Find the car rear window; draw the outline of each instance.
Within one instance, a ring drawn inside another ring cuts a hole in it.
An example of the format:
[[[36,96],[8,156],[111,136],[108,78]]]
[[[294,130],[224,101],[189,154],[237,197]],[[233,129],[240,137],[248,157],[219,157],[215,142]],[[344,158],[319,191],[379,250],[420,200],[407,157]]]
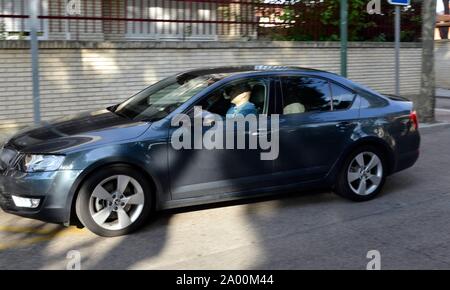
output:
[[[345,110],[350,108],[353,102],[355,97],[355,93],[339,85],[331,83],[331,88],[333,96],[333,110]]]

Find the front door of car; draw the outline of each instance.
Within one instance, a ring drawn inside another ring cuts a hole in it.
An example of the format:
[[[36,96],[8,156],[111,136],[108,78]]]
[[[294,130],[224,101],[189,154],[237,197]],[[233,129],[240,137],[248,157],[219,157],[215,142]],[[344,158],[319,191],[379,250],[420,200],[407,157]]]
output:
[[[280,114],[280,151],[279,158],[275,161],[275,170],[285,183],[294,183],[318,179],[326,175],[345,147],[349,143],[359,116],[359,108],[354,102],[355,94],[346,88],[322,78],[307,76],[288,76],[279,78],[280,92],[282,96],[277,98],[277,107]]]
[[[270,178],[273,168],[273,160],[261,160],[262,151],[259,146],[252,149],[248,147],[250,136],[256,137],[266,133],[258,122],[255,127],[248,125],[241,131],[237,125],[229,126],[219,126],[221,121],[225,125],[227,120],[233,117],[228,114],[231,106],[229,95],[233,87],[248,84],[251,106],[245,105],[251,110],[255,110],[255,119],[261,115],[266,116],[271,105],[269,101],[273,96],[273,85],[271,79],[263,77],[235,81],[223,86],[202,99],[185,113],[189,117],[190,129],[183,126],[173,126],[169,133],[169,166],[171,190],[173,199],[193,198],[208,195],[214,195],[226,193],[235,193],[254,189],[262,185],[271,185]],[[180,149],[180,128],[190,133],[189,139],[191,146],[191,150],[185,146]],[[217,136],[223,136],[223,141],[215,144],[223,144],[222,149],[212,149],[210,144],[207,149],[204,141],[216,141]],[[237,135],[245,136],[245,149],[230,149],[230,141],[237,148]],[[199,130],[200,134],[195,135],[194,121],[200,116],[200,123],[205,122],[204,126]],[[195,144],[200,144],[201,149],[194,149]]]

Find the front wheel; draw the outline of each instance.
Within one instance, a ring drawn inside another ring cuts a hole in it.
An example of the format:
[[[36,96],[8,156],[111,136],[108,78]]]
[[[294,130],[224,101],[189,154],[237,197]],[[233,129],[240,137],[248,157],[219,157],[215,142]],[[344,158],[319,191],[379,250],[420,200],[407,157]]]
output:
[[[114,165],[109,168],[105,168],[89,177],[84,183],[79,192],[76,202],[76,213],[82,224],[97,235],[109,237],[122,235],[130,233],[141,226],[149,215],[151,211],[151,189],[144,175],[129,166],[121,165]]]
[[[385,158],[381,151],[375,147],[369,146],[365,146],[352,153],[344,163],[342,170],[339,175],[335,188],[336,193],[351,200],[358,201],[366,201],[374,198],[381,190],[384,184],[386,177],[386,165]]]

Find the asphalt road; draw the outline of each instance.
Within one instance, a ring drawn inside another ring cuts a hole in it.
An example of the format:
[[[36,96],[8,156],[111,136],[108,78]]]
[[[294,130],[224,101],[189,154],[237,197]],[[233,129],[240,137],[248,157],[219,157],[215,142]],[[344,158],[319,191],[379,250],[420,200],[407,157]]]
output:
[[[73,260],[67,258],[75,250],[81,255],[81,269],[365,269],[369,260],[366,256],[369,250],[377,250],[381,255],[381,269],[450,269],[450,125],[440,125],[422,129],[423,140],[422,155],[415,167],[390,177],[383,193],[378,199],[364,203],[349,202],[329,192],[296,192],[270,199],[263,199],[166,212],[160,214],[142,230],[130,236],[115,238],[100,238],[83,229],[67,228],[13,216],[0,212],[0,269],[65,269]]]

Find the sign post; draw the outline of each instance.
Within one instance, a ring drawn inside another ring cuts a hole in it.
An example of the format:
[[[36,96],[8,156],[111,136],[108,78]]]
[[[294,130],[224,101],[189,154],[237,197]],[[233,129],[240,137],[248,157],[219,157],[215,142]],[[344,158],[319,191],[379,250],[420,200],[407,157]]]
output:
[[[40,0],[29,0],[29,9],[30,19],[29,17],[30,25],[30,44],[31,52],[32,74],[32,83],[33,101],[34,119],[34,123],[37,124],[40,122],[40,103],[39,66],[39,53],[38,32],[39,22],[38,18],[39,4]]]
[[[410,0],[388,0],[389,4],[395,5],[395,80],[396,85],[395,88],[395,93],[396,95],[400,95],[400,59],[401,37],[401,11],[400,7],[403,6],[409,6],[410,4]]]
[[[348,52],[348,0],[340,0],[340,30],[341,52],[341,74],[343,77],[347,77],[347,58]]]
[[[396,4],[395,9],[395,68],[396,86],[395,93],[396,95],[400,95],[400,53],[401,45],[400,47],[401,39],[401,13],[400,6]]]

